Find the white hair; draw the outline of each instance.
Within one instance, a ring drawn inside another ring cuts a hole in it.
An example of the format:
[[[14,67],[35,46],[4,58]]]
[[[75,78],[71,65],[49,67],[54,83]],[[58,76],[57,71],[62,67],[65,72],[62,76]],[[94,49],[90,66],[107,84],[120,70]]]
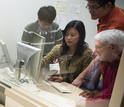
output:
[[[119,50],[122,51],[124,46],[124,31],[115,29],[110,29],[112,30],[106,30],[99,33],[94,37],[95,41],[96,41],[100,40],[103,44],[108,45],[109,45],[113,43],[117,45]]]

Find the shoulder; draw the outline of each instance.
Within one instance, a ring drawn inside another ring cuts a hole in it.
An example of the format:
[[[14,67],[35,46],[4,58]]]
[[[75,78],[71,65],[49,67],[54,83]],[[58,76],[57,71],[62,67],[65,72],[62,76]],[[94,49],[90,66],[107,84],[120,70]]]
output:
[[[121,11],[119,12],[124,12],[124,10],[122,8],[115,6],[114,8],[117,10]]]
[[[112,23],[117,23],[118,24],[119,23],[124,26],[123,23],[124,25],[124,20],[123,22],[124,17],[124,13],[123,9],[120,8],[115,6],[113,9],[112,11],[111,9],[110,16],[111,17],[109,21],[110,21],[112,25]]]
[[[88,49],[85,49],[83,55],[87,56],[92,55],[92,50],[90,48],[86,48]]]
[[[38,25],[38,21],[34,22],[33,22],[29,24],[25,27],[26,30],[30,30],[37,29]]]
[[[59,50],[60,49],[62,45],[60,44],[56,44],[58,45],[55,45],[53,49],[55,49]]]
[[[52,28],[57,29],[59,28],[59,25],[57,23],[53,22],[51,26]]]
[[[53,22],[52,25],[58,27],[60,26],[56,23],[54,22]]]
[[[51,52],[55,54],[59,54],[61,51],[61,44],[57,44],[59,45],[55,45],[52,49]]]

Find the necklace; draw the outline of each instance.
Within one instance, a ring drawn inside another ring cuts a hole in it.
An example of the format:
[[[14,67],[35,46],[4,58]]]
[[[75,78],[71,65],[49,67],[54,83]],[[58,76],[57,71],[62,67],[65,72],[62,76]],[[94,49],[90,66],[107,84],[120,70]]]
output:
[[[71,57],[75,54],[69,54],[67,51],[68,56],[72,56]]]

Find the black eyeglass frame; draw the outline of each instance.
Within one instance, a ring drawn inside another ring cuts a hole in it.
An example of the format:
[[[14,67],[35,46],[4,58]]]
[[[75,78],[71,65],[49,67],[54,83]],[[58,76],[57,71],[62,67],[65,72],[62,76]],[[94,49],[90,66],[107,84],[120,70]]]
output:
[[[97,7],[87,6],[85,7],[88,9],[95,10],[93,9],[98,9],[104,5],[102,3],[101,5]]]

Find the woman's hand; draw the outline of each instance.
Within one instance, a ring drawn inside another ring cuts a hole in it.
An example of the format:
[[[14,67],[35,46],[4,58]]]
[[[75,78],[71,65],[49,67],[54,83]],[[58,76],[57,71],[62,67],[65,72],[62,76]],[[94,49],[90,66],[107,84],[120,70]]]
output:
[[[58,59],[55,59],[52,64],[54,64],[58,62]]]
[[[86,98],[92,98],[97,95],[98,97],[98,93],[100,95],[99,91],[84,91],[80,93],[79,96],[82,96]]]
[[[49,81],[62,82],[63,81],[63,77],[54,76],[50,76],[52,77],[48,78]]]

